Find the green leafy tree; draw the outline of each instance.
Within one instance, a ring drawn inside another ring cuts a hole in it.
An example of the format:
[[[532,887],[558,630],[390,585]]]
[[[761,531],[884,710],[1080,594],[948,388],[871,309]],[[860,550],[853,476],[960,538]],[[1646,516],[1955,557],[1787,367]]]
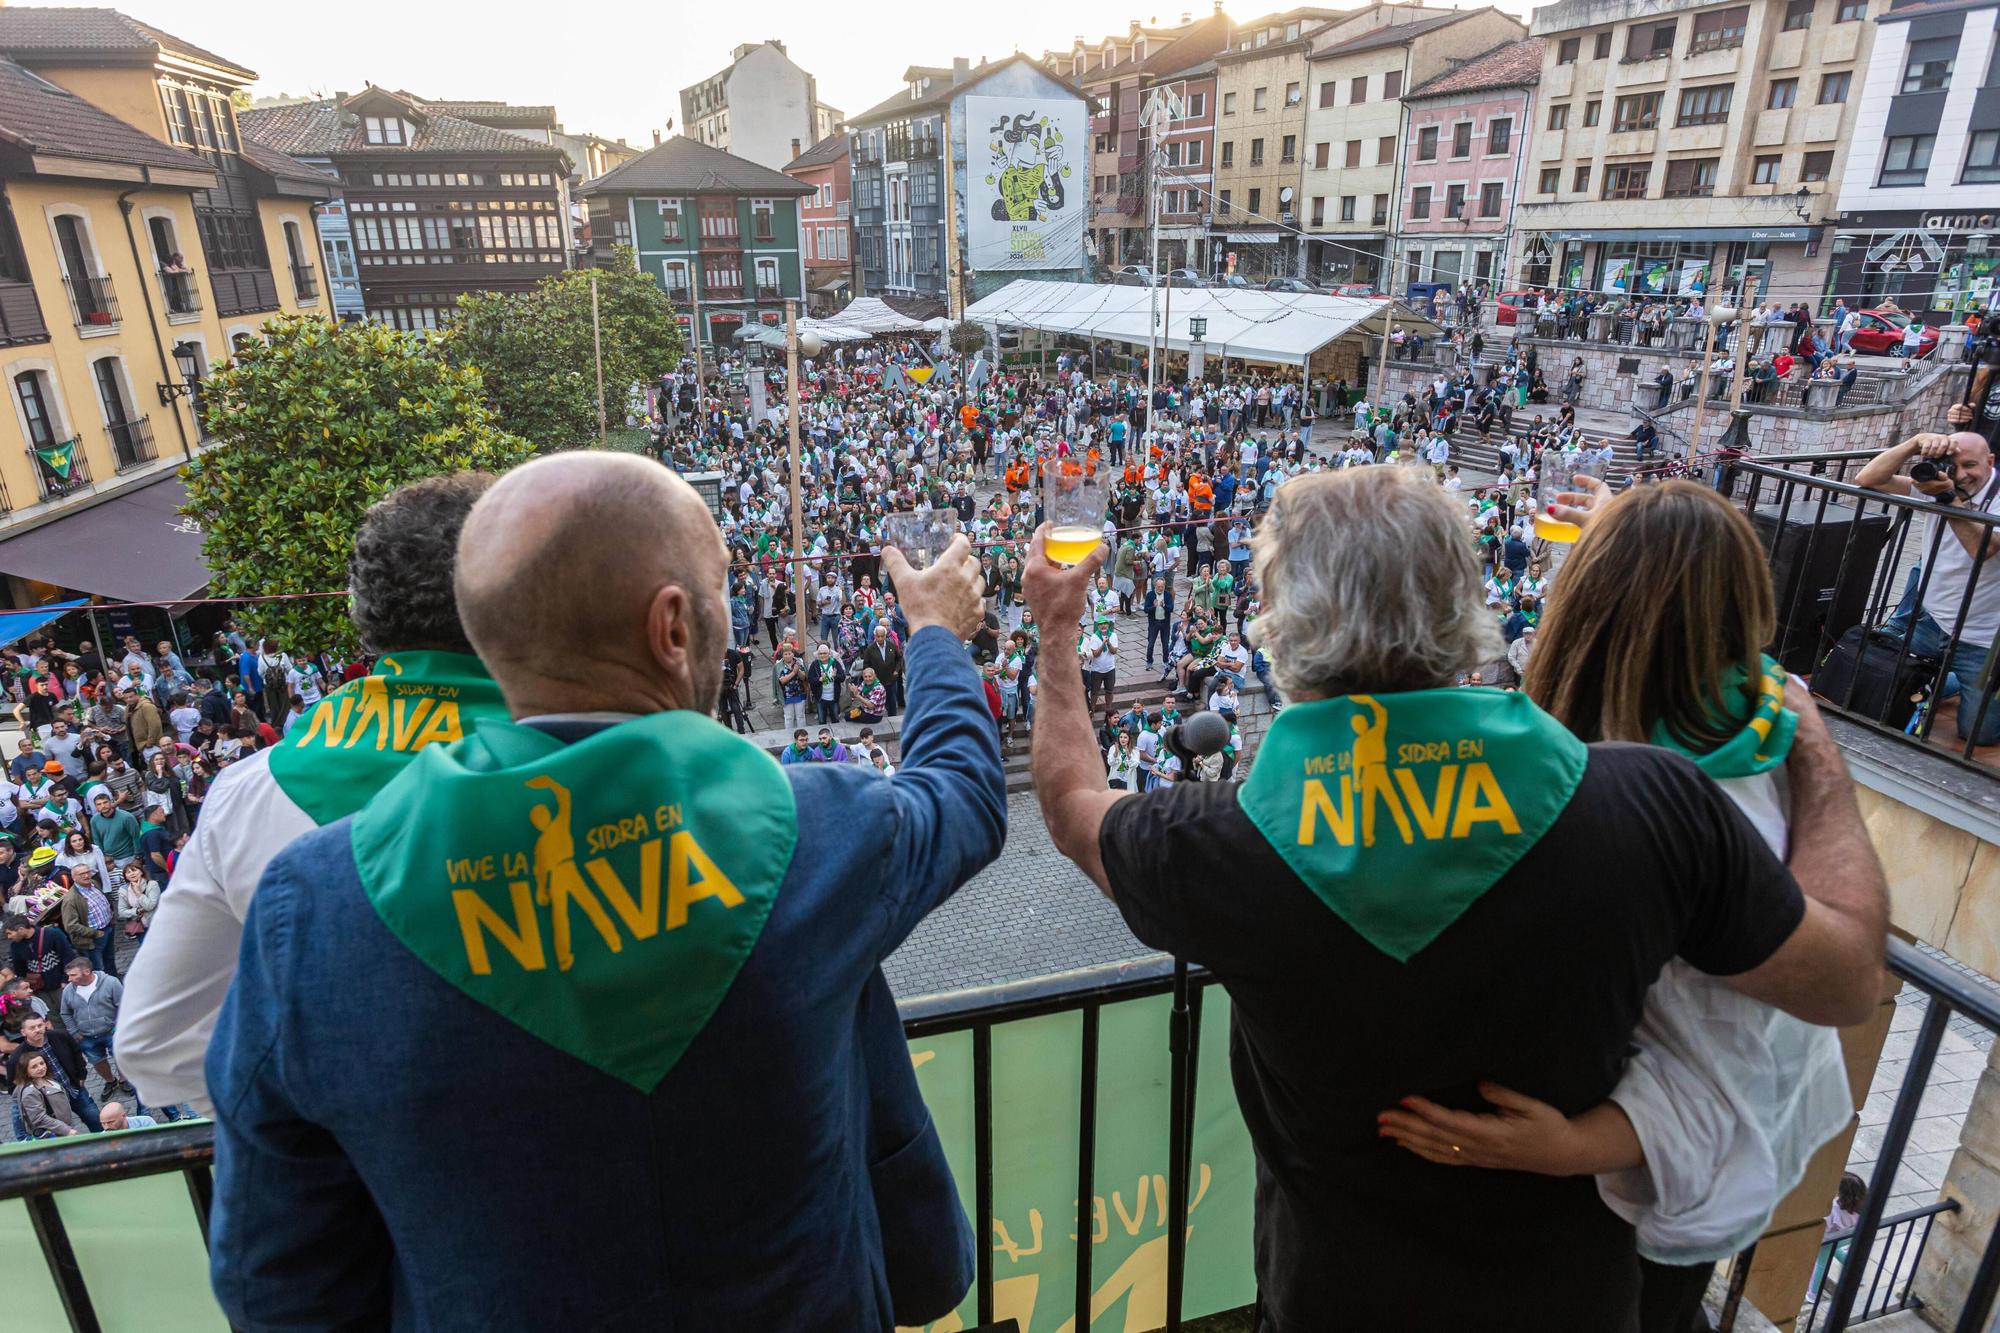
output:
[[[961,356],[971,356],[985,346],[987,337],[985,329],[974,321],[964,320],[951,327],[948,336],[950,346],[955,353]]]
[[[264,341],[248,340],[202,384],[202,416],[207,429],[221,440],[186,467],[187,513],[200,523],[215,596],[315,593],[345,588],[354,533],[368,507],[395,487],[426,476],[469,468],[503,471],[533,454],[527,442],[498,429],[478,370],[450,363],[437,338],[372,324],[336,324],[298,315],[266,324]],[[342,596],[244,605],[235,616],[248,633],[270,636],[291,651],[353,653],[359,646]]]
[[[607,423],[612,429],[623,425],[633,386],[654,380],[679,364],[683,341],[671,302],[651,276],[639,270],[633,249],[619,246],[612,268],[570,271],[545,279],[529,292],[462,295],[446,338],[447,353],[458,364],[480,367],[493,408],[504,428],[529,440],[542,452],[591,447],[597,443],[597,388],[591,319],[591,281],[597,279]]]

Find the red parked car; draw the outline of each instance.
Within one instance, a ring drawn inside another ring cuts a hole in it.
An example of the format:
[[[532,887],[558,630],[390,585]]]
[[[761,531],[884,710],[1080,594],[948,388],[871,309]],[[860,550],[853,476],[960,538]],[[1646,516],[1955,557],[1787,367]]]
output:
[[[1904,328],[1911,322],[1912,316],[1903,310],[1878,307],[1858,313],[1856,329],[1851,340],[1851,349],[1857,352],[1876,355],[1900,355]],[[1926,357],[1934,352],[1939,342],[1939,333],[1935,327],[1925,326],[1922,331],[1921,340],[1914,354],[1918,358]]]
[[[1536,306],[1537,294],[1531,291],[1502,292],[1498,297],[1495,306],[1495,319],[1497,324],[1512,325],[1516,323],[1518,312],[1524,309],[1532,311]]]

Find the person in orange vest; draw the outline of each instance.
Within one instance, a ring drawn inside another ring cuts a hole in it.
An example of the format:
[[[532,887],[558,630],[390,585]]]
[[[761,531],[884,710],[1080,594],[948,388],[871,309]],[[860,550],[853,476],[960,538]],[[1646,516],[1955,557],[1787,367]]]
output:
[[[1029,483],[1029,469],[1026,462],[1018,458],[1007,466],[1004,476],[1004,487],[1010,499],[1019,494]]]
[[[1086,475],[1095,476],[1101,461],[1101,451],[1094,443],[1089,446],[1086,456]]]
[[[1214,489],[1203,474],[1197,472],[1192,475],[1189,484],[1189,497],[1192,514],[1197,521],[1207,521],[1213,515]]]
[[[970,431],[976,426],[978,419],[978,410],[972,403],[968,402],[961,405],[959,415],[963,429]]]

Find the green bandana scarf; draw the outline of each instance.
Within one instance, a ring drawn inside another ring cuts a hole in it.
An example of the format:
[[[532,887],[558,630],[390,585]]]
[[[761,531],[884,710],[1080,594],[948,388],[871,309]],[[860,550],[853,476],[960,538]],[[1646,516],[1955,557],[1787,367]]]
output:
[[[1263,836],[1316,896],[1375,947],[1401,962],[1420,951],[1485,893],[1546,832],[1569,802],[1585,770],[1588,748],[1523,694],[1470,688],[1351,696],[1291,705],[1273,720],[1240,793],[1240,804]]]
[[[513,723],[486,723],[461,745],[434,747],[421,755],[352,821],[352,845],[362,884],[383,924],[438,976],[534,1035],[645,1093],[657,1086],[714,1013],[761,934],[792,856],[798,830],[790,784],[773,758],[699,713],[680,709],[627,721],[573,744]]]
[[[1757,684],[1758,696],[1751,713],[1738,732],[1720,746],[1704,754],[1695,753],[1672,736],[1663,723],[1656,726],[1650,738],[1653,744],[1687,755],[1712,779],[1743,777],[1765,772],[1786,762],[1797,726],[1797,715],[1784,706],[1783,697],[1787,676],[1781,665],[1765,655]],[[1745,674],[1740,667],[1731,669],[1723,679],[1723,697],[1731,703],[1726,710],[1718,709],[1725,717],[1740,714]]]
[[[458,741],[480,723],[508,719],[502,695],[476,656],[448,652],[398,652],[381,657],[371,674],[351,682],[323,698],[270,755],[270,771],[284,793],[321,827],[357,811],[404,769],[415,753],[435,743]]]

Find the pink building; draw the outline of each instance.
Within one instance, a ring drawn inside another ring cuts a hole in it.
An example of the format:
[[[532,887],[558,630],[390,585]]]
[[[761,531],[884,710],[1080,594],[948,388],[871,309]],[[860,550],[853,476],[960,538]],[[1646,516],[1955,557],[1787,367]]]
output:
[[[1506,261],[1514,203],[1519,196],[1542,61],[1542,40],[1533,38],[1505,44],[1409,91],[1404,98],[1407,109],[1403,180],[1395,246],[1401,263],[1391,289],[1402,294],[1412,283],[1486,280],[1497,290],[1509,266]]]
[[[824,316],[844,306],[855,294],[851,207],[851,174],[849,166],[849,138],[844,127],[836,126],[835,132],[798,156],[784,168],[784,173],[813,188],[814,193],[800,200],[800,246],[806,286],[806,313]]]

